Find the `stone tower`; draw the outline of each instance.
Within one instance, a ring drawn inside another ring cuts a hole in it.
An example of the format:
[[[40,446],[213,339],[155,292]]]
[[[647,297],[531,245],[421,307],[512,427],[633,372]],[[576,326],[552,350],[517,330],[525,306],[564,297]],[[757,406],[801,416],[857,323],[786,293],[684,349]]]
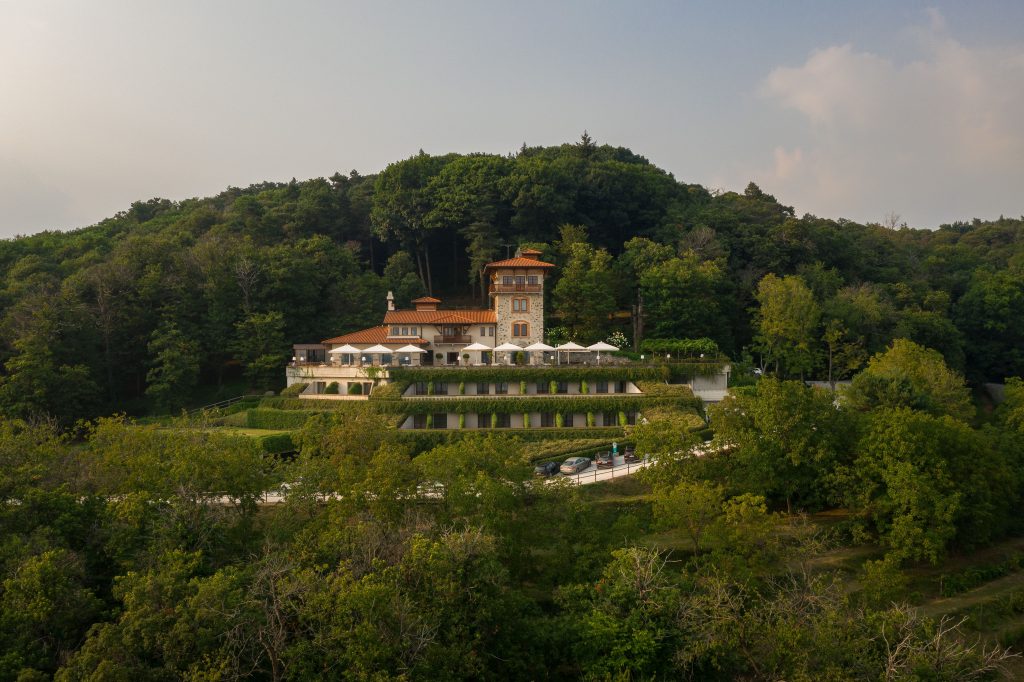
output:
[[[541,253],[531,249],[518,250],[515,257],[485,265],[485,277],[487,282],[491,306],[496,313],[497,323],[495,344],[511,343],[523,347],[544,340],[544,287],[547,274],[555,266],[539,260]]]

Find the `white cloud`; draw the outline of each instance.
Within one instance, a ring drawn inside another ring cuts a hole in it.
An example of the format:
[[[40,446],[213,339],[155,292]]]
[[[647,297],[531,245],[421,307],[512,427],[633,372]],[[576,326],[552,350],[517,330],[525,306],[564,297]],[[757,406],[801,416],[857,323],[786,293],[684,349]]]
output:
[[[970,47],[947,34],[944,20],[937,11],[930,11],[928,27],[915,27],[905,32],[916,58],[905,63],[846,44],[817,50],[799,67],[775,67],[762,82],[761,93],[782,108],[799,113],[799,140],[791,151],[776,146],[772,166],[754,176],[769,190],[801,211],[875,221],[892,209],[904,214],[914,226],[933,226],[946,220],[1024,213],[1024,199],[1018,189],[1024,185],[1024,47]]]

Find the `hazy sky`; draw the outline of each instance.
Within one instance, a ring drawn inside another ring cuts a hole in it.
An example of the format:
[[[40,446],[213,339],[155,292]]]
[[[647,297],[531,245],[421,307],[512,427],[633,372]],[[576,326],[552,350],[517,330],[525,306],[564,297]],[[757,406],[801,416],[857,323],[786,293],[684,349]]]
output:
[[[142,198],[209,196],[231,185],[325,176],[354,169],[369,174],[416,152],[511,152],[522,144],[547,145],[576,140],[584,128],[600,143],[627,146],[684,181],[740,191],[751,179],[801,213],[876,222],[893,211],[918,228],[963,219],[1024,213],[1024,1],[927,3],[862,0],[855,2],[443,2],[301,2],[0,0],[0,236],[90,225]]]

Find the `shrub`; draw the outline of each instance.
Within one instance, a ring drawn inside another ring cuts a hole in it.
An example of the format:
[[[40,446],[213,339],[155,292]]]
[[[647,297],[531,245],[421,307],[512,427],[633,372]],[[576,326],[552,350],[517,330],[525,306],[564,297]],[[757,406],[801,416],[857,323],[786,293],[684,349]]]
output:
[[[491,416],[491,428],[497,428],[498,424],[498,414],[496,413],[492,413]]]
[[[339,386],[338,382],[330,382],[326,387],[324,391],[325,394],[330,394],[335,395],[339,394]]]
[[[586,417],[586,422],[588,427],[593,427],[595,424],[595,417],[593,412],[587,412]]]
[[[427,395],[430,396],[434,395],[434,382],[432,381],[428,381],[427,384]]]
[[[564,418],[563,414],[559,412],[555,414],[555,419],[556,427],[561,428],[564,426]]]
[[[460,429],[464,429],[465,427],[465,415],[464,413],[459,415],[458,422],[458,428]]]
[[[670,353],[692,357],[696,357],[702,354],[709,357],[717,357],[720,353],[717,343],[713,340],[707,337],[695,339],[658,339],[648,338],[643,340],[640,345],[641,350],[646,353],[657,353],[661,354]]]
[[[280,396],[293,398],[298,397],[299,394],[308,387],[309,383],[297,383],[287,387],[280,392]]]
[[[619,425],[622,427],[624,427],[629,423],[625,412],[621,410],[618,415]]]
[[[433,427],[433,415],[431,414],[427,414],[425,422],[428,429]]]
[[[260,446],[266,452],[270,454],[279,454],[296,451],[296,447],[290,433],[283,433],[265,436],[259,439]]]
[[[558,382],[552,379],[549,384],[549,394],[554,395],[558,394]]]
[[[521,395],[526,395],[527,393],[527,383],[525,380],[521,380],[519,383],[520,390],[519,391]]]
[[[362,385],[357,382],[349,382],[347,393],[350,395],[362,395]]]
[[[524,428],[529,428],[530,426],[530,413],[524,411],[523,416],[523,420]]]
[[[522,351],[518,351],[515,355],[515,365],[521,365],[525,364],[525,356]]]
[[[583,394],[588,394],[589,392],[589,388],[588,383],[586,380],[582,380],[580,384],[580,393]]]
[[[303,426],[309,417],[316,413],[301,411],[289,411],[264,408],[254,408],[246,412],[246,427],[257,429],[297,429]]]
[[[464,381],[459,383],[458,390],[458,394],[461,395],[465,395],[465,383]]]

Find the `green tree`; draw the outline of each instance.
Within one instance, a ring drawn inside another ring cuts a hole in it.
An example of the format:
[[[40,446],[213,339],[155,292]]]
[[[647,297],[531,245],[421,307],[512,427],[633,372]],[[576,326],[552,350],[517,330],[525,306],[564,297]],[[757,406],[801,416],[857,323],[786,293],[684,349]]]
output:
[[[254,387],[264,388],[281,382],[282,370],[287,354],[287,343],[285,339],[283,314],[279,312],[252,313],[236,325],[236,334],[233,346],[236,359],[245,366],[246,375]]]
[[[603,249],[595,249],[585,242],[574,242],[568,248],[569,258],[553,291],[554,311],[575,338],[582,334],[600,337],[608,327],[610,314],[614,311],[615,305],[612,284],[611,256]]]
[[[811,291],[799,276],[786,276],[781,278],[769,273],[759,283],[756,295],[759,306],[755,314],[755,323],[757,330],[755,348],[762,352],[767,363],[775,363],[776,373],[783,369],[786,373],[802,375],[813,367],[816,331],[820,315],[820,309]]]
[[[975,412],[963,377],[947,367],[941,354],[905,339],[896,339],[888,350],[877,354],[870,360],[866,369],[855,377],[845,399],[856,408],[864,410],[880,407],[909,407],[923,410],[936,415],[946,414],[965,421],[972,419]]]
[[[689,338],[706,337],[714,339],[721,348],[731,348],[733,343],[725,310],[729,304],[724,273],[716,262],[703,261],[691,250],[679,256],[652,265],[641,273],[639,279],[639,294],[643,301],[645,326],[649,335],[660,338]]]
[[[184,335],[173,322],[155,330],[148,345],[148,350],[152,358],[152,366],[146,377],[148,384],[146,391],[165,411],[171,411],[186,404],[191,392],[198,383],[200,366],[200,349],[198,344]]]

